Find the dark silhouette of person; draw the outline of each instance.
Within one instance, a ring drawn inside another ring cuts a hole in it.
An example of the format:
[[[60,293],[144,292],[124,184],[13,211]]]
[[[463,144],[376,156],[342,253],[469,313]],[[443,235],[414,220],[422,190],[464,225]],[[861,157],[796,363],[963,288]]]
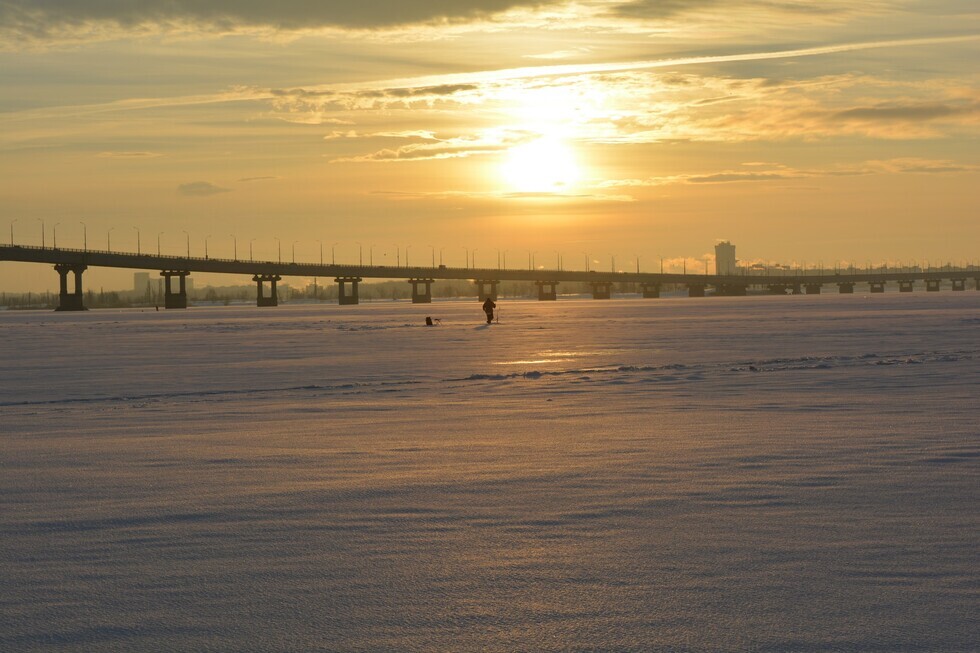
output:
[[[483,304],[482,307],[487,317],[487,324],[491,324],[494,318],[494,309],[497,307],[492,298],[488,297]]]

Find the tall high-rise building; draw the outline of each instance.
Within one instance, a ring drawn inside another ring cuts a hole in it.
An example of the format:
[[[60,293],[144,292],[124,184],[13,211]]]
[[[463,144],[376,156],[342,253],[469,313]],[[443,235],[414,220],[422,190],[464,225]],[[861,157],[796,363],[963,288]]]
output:
[[[716,259],[716,274],[737,274],[737,261],[735,251],[735,246],[728,241],[718,242],[715,247]]]
[[[141,296],[147,293],[148,286],[150,285],[150,273],[146,272],[136,272],[134,275],[134,281],[133,290],[134,294]]]

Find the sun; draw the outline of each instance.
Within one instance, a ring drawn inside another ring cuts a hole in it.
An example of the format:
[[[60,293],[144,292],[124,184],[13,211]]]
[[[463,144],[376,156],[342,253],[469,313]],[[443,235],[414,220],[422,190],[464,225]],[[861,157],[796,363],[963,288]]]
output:
[[[581,178],[581,172],[573,149],[557,138],[543,137],[536,140],[510,149],[501,165],[501,176],[509,188],[516,192],[525,193],[558,193],[570,191]]]

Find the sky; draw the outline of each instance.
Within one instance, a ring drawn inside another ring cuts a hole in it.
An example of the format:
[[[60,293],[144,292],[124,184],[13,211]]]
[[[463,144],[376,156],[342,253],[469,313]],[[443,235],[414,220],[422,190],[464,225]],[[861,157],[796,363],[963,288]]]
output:
[[[184,254],[276,260],[397,263],[525,267],[549,267],[641,270],[679,269],[683,261],[703,261],[720,239],[732,241],[741,261],[817,265],[978,261],[980,236],[980,9],[973,0],[869,0],[865,2],[794,0],[427,0],[337,2],[206,0],[139,3],[122,0],[2,0],[0,7],[0,240],[46,245]],[[0,290],[56,289],[57,275],[43,266],[0,263]],[[90,270],[85,285],[128,287],[131,271]]]

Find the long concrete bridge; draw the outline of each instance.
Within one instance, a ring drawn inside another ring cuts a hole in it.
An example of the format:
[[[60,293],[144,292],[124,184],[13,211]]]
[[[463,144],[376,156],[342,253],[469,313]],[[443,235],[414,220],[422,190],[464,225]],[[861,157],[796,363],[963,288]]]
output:
[[[560,283],[572,282],[590,284],[594,299],[610,299],[615,283],[632,283],[638,285],[644,298],[657,298],[665,284],[683,285],[691,297],[703,297],[709,287],[717,295],[734,296],[745,295],[750,287],[763,288],[774,294],[817,294],[826,286],[835,287],[841,293],[853,293],[856,286],[866,284],[870,293],[884,293],[886,283],[897,283],[900,292],[912,292],[915,282],[924,282],[927,291],[939,291],[942,281],[949,281],[954,292],[966,290],[969,278],[980,291],[980,269],[945,268],[941,270],[889,270],[795,271],[777,270],[772,273],[725,275],[629,272],[578,271],[538,269],[402,266],[323,264],[223,259],[12,245],[0,245],[0,261],[43,263],[53,265],[60,278],[59,305],[56,310],[86,310],[83,302],[82,275],[90,267],[101,267],[159,271],[164,280],[164,303],[166,308],[187,308],[186,278],[193,272],[250,275],[257,286],[257,306],[274,306],[278,304],[277,283],[285,276],[314,277],[333,277],[338,286],[338,303],[349,305],[359,303],[358,286],[365,278],[387,279],[404,278],[412,285],[412,302],[429,303],[432,299],[431,285],[437,280],[474,280],[480,300],[497,297],[497,285],[503,281],[529,281],[537,284],[539,300],[556,300]]]

